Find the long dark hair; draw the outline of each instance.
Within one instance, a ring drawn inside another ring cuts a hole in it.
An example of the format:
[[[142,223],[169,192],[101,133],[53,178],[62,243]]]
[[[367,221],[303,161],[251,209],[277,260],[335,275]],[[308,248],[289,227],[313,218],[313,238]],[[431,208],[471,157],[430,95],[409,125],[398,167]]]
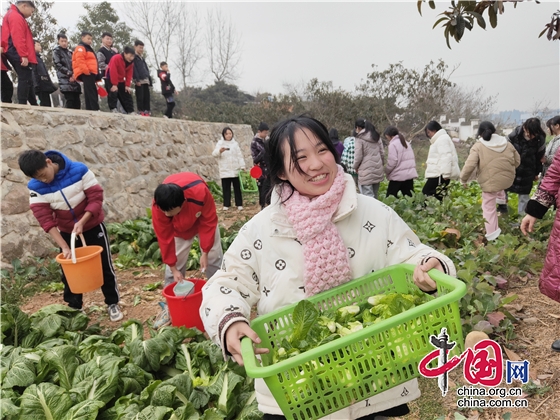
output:
[[[374,141],[378,141],[380,139],[380,135],[373,124],[365,119],[361,118],[360,118],[356,120],[355,125],[356,128],[365,129],[366,134],[367,133],[369,132],[371,137]],[[355,131],[358,132],[358,130]]]
[[[549,119],[546,124],[549,129],[551,133],[551,135],[554,135],[552,128],[554,125],[560,125],[560,115],[559,115]]]
[[[537,118],[532,117],[528,119],[523,123],[522,128],[526,130],[529,134],[534,136],[535,137],[541,137],[545,139],[546,135],[543,129],[542,130],[541,121]]]
[[[426,136],[429,137],[428,134],[428,130],[434,132],[436,132],[442,129],[442,126],[436,121],[430,121],[426,126],[424,131]]]
[[[486,141],[490,141],[492,134],[496,133],[496,129],[495,127],[491,122],[487,121],[483,121],[479,126],[478,130],[477,135]]]
[[[326,127],[319,121],[311,117],[304,115],[294,117],[278,122],[272,129],[269,140],[265,142],[266,159],[269,170],[269,177],[271,184],[271,190],[278,185],[286,184],[291,188],[292,194],[295,189],[289,181],[281,179],[280,176],[286,175],[290,168],[284,168],[284,155],[283,146],[285,142],[288,142],[290,149],[291,164],[300,174],[304,174],[297,160],[297,153],[295,143],[295,134],[298,130],[307,129],[313,133],[328,149],[333,155],[337,163],[341,162],[339,156],[331,141]]]
[[[408,148],[408,144],[403,134],[399,132],[397,128],[393,126],[390,126],[386,128],[384,132],[384,136],[389,136],[392,138],[396,136],[398,136],[403,147]]]

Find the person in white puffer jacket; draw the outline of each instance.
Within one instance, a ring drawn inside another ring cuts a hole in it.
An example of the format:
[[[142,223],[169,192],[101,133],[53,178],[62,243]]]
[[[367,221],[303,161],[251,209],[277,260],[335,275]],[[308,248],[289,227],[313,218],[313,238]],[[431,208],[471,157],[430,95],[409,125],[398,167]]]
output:
[[[357,194],[352,177],[344,173],[338,162],[338,155],[323,124],[309,117],[301,116],[280,122],[272,130],[267,146],[270,179],[273,187],[271,203],[243,226],[223,258],[222,268],[214,274],[202,289],[203,299],[199,312],[206,331],[212,340],[221,346],[224,357],[232,356],[238,364],[243,364],[240,346],[241,337],[247,336],[258,344],[259,338],[249,325],[252,308],[256,307],[257,315],[265,314],[351,280],[388,266],[401,263],[417,264],[412,279],[423,291],[432,292],[436,285],[426,274],[432,267],[453,276],[456,272],[453,262],[446,256],[422,243],[406,223],[388,206],[368,196]],[[321,420],[374,420],[405,415],[409,412],[407,403],[420,397],[417,380],[413,379],[326,416]],[[264,420],[285,420],[279,406],[262,379],[255,379],[256,398]],[[257,348],[256,353],[263,353],[265,349]]]
[[[239,171],[245,169],[245,162],[239,145],[234,138],[233,132],[230,127],[225,127],[222,132],[222,138],[217,143],[212,153],[213,156],[218,158],[219,170],[222,185],[223,195],[223,210],[228,210],[231,205],[231,188],[233,184],[235,203],[239,210],[243,210],[242,192],[238,175]]]
[[[450,137],[437,121],[431,121],[426,125],[425,132],[426,136],[430,139],[430,146],[426,163],[426,170],[425,174],[426,182],[423,188],[424,195],[429,196],[433,196],[439,200],[442,201],[451,179],[455,180],[459,179],[460,171],[456,149]]]

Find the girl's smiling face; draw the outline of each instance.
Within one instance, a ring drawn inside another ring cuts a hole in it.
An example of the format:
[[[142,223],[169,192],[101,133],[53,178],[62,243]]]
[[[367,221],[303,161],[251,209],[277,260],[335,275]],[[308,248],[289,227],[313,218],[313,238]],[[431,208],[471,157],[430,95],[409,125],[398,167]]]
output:
[[[328,148],[313,132],[306,128],[301,128],[294,133],[295,156],[303,173],[299,172],[292,161],[292,155],[289,142],[285,140],[281,146],[283,151],[284,159],[284,169],[283,173],[279,178],[285,181],[289,181],[294,188],[302,195],[311,198],[319,196],[327,192],[331,187],[338,172],[338,167],[334,156]]]
[[[233,132],[231,130],[227,130],[224,134],[224,140],[229,141],[233,138]]]

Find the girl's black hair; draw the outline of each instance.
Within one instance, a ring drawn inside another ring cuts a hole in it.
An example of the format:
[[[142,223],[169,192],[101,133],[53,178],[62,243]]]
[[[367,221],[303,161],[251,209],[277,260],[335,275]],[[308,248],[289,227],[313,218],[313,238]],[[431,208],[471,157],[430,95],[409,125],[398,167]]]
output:
[[[545,139],[546,135],[543,129],[542,130],[541,121],[537,118],[532,117],[528,119],[523,123],[522,128],[526,130],[531,135],[535,137],[539,137],[541,136]]]
[[[284,184],[288,185],[292,192],[295,190],[289,181],[280,178],[288,173],[291,168],[284,168],[284,154],[283,145],[287,142],[290,148],[290,156],[291,164],[300,174],[304,174],[297,160],[297,153],[295,143],[295,133],[300,130],[307,129],[317,137],[319,141],[327,147],[334,157],[337,164],[340,163],[340,158],[333,145],[326,127],[319,121],[311,117],[304,115],[294,117],[278,122],[272,129],[269,140],[265,141],[265,145],[267,165],[269,169],[269,177],[271,184],[271,192],[275,186]]]
[[[384,132],[384,136],[389,136],[392,138],[396,136],[398,136],[403,147],[408,148],[408,144],[403,134],[399,132],[397,128],[393,126],[390,126],[386,128]]]
[[[162,211],[166,212],[178,207],[181,207],[185,201],[183,189],[179,185],[172,183],[166,184],[160,184],[154,192],[154,199],[155,203]]]
[[[488,141],[490,140],[492,135],[496,132],[496,128],[495,127],[491,122],[487,121],[483,121],[479,126],[477,134],[478,137],[482,137],[483,140]]]
[[[551,135],[554,135],[552,128],[554,125],[560,125],[560,115],[559,115],[549,119],[546,124],[549,129],[551,133]]]
[[[365,129],[366,134],[368,131],[374,141],[378,141],[380,139],[380,135],[375,128],[375,126],[370,122],[365,119],[361,118],[360,118],[356,120],[355,125],[356,128]],[[358,132],[358,129],[354,131]]]
[[[232,129],[229,127],[225,127],[222,131],[222,138],[225,139],[225,135],[227,131],[231,131],[232,135],[232,139],[233,138],[233,134],[234,134]]]
[[[442,129],[442,126],[436,121],[430,121],[426,126],[424,131],[426,136],[429,137],[428,134],[428,130],[434,132],[436,132]]]

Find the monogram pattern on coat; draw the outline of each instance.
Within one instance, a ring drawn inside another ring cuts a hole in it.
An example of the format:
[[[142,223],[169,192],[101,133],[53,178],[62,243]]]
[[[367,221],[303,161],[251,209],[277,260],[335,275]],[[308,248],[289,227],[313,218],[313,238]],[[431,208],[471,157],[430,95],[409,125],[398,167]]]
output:
[[[242,226],[240,230],[241,231],[245,231],[247,229],[247,225],[246,224]]]
[[[240,292],[240,296],[245,299],[247,299],[250,295],[251,294],[246,294],[242,292]]]
[[[298,289],[301,289],[305,294],[305,286],[302,286],[298,287]]]
[[[409,393],[409,392],[406,387],[403,387],[403,392],[402,390],[401,396],[404,397],[408,395]]]
[[[239,310],[239,307],[232,305],[228,306],[230,307],[225,308],[225,311],[232,312]]]
[[[280,259],[275,262],[275,266],[277,270],[281,271],[285,269],[287,264],[286,263],[284,260]]]
[[[257,250],[261,250],[262,248],[262,241],[259,239],[257,239],[254,243],[254,248]]]
[[[221,270],[223,271],[227,271],[226,268],[226,266],[225,257],[222,261]]]
[[[371,234],[371,232],[376,226],[371,223],[372,222],[367,221],[367,223],[362,227],[369,231]]]
[[[209,316],[209,314],[211,311],[212,310],[208,307],[206,308],[205,309],[205,315],[208,316]]]
[[[391,247],[394,243],[390,240],[387,240],[387,249]]]
[[[219,289],[222,294],[230,294],[232,291],[233,290],[229,288],[224,286],[221,286],[220,289]]]
[[[349,258],[353,258],[355,255],[355,250],[352,248],[348,248],[347,251],[348,249],[348,254]]]
[[[295,237],[294,241],[301,245],[303,244],[296,238]]]
[[[243,249],[240,254],[240,255],[243,260],[247,260],[251,258],[252,254],[251,254],[250,250],[246,249]]]
[[[267,290],[266,285],[263,290],[263,292],[268,298],[268,294],[272,291],[268,289]]]
[[[415,243],[411,240],[409,239],[407,239],[408,241],[409,246],[414,247],[416,247]]]
[[[252,277],[256,284],[259,285],[259,279],[255,272],[253,272]]]

